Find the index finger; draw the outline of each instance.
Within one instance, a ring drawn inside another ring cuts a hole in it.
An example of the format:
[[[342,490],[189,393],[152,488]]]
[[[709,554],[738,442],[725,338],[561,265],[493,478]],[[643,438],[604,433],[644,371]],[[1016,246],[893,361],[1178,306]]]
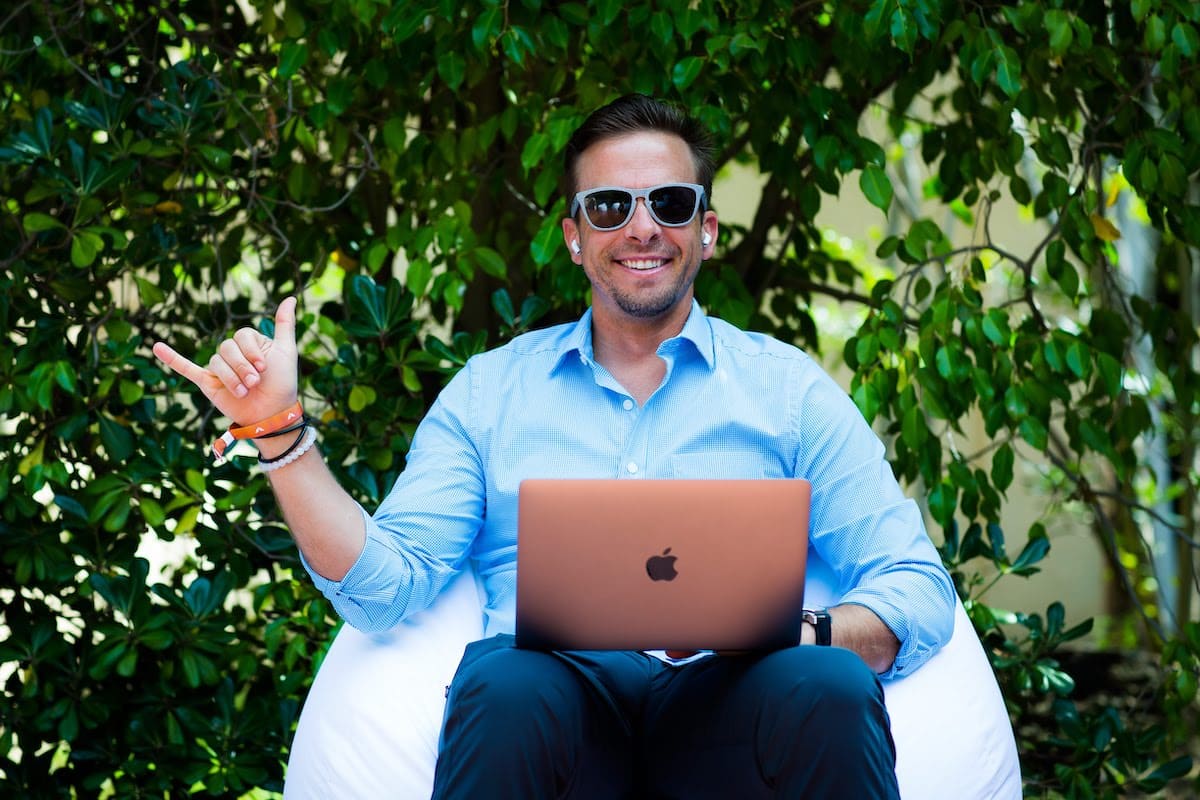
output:
[[[164,342],[156,342],[152,349],[155,356],[166,366],[189,380],[198,386],[202,386],[202,382],[208,377],[208,371],[190,360]]]

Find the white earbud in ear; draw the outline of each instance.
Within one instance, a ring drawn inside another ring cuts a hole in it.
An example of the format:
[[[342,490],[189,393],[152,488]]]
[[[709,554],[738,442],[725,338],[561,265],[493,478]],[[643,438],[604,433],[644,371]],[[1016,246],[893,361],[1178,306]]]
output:
[[[701,241],[703,246],[707,247],[711,242],[711,237],[707,232],[702,235]]]
[[[571,245],[572,251],[577,255],[581,253],[581,248],[578,241],[573,241]]]

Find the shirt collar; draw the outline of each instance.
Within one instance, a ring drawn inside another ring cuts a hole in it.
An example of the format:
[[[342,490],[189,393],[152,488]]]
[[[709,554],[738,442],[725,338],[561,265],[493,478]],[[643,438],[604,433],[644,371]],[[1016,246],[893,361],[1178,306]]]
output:
[[[691,342],[711,371],[715,366],[715,355],[714,334],[710,320],[701,308],[697,301],[693,299],[691,310],[682,330],[676,339]]]
[[[708,318],[700,307],[697,301],[693,299],[691,309],[680,334],[663,342],[659,349],[660,354],[674,342],[690,342],[698,353],[705,361],[710,371],[715,365],[715,350],[712,327]],[[554,372],[563,364],[565,359],[573,355],[588,363],[594,358],[592,331],[592,309],[589,307],[582,316],[560,341],[550,372]]]

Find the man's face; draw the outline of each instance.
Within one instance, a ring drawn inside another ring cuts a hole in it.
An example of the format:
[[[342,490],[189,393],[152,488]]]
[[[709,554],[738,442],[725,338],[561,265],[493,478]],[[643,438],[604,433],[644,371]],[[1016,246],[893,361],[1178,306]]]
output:
[[[563,221],[564,238],[574,261],[582,266],[592,285],[594,312],[631,320],[659,320],[690,307],[693,283],[702,261],[711,255],[717,235],[717,218],[713,212],[699,212],[691,222],[681,227],[662,226],[650,215],[643,200],[637,200],[633,216],[625,226],[608,232],[592,229],[581,213]],[[600,141],[583,152],[577,163],[578,191],[607,185],[638,189],[666,183],[696,183],[697,175],[689,148],[678,136],[656,132],[638,132]],[[710,244],[702,245],[701,236],[707,232]],[[578,242],[578,254],[572,247]]]

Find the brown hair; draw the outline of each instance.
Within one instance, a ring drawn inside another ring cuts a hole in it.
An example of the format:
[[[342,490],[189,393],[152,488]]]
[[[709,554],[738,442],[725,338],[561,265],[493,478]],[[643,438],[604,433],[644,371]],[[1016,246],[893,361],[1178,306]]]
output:
[[[564,157],[564,174],[568,206],[579,189],[576,171],[578,160],[587,148],[600,141],[622,135],[644,131],[653,131],[676,135],[689,146],[696,169],[696,182],[704,187],[706,196],[711,204],[713,178],[715,173],[714,148],[710,133],[694,118],[675,106],[642,94],[631,94],[622,97],[593,112],[573,134],[566,146]]]

